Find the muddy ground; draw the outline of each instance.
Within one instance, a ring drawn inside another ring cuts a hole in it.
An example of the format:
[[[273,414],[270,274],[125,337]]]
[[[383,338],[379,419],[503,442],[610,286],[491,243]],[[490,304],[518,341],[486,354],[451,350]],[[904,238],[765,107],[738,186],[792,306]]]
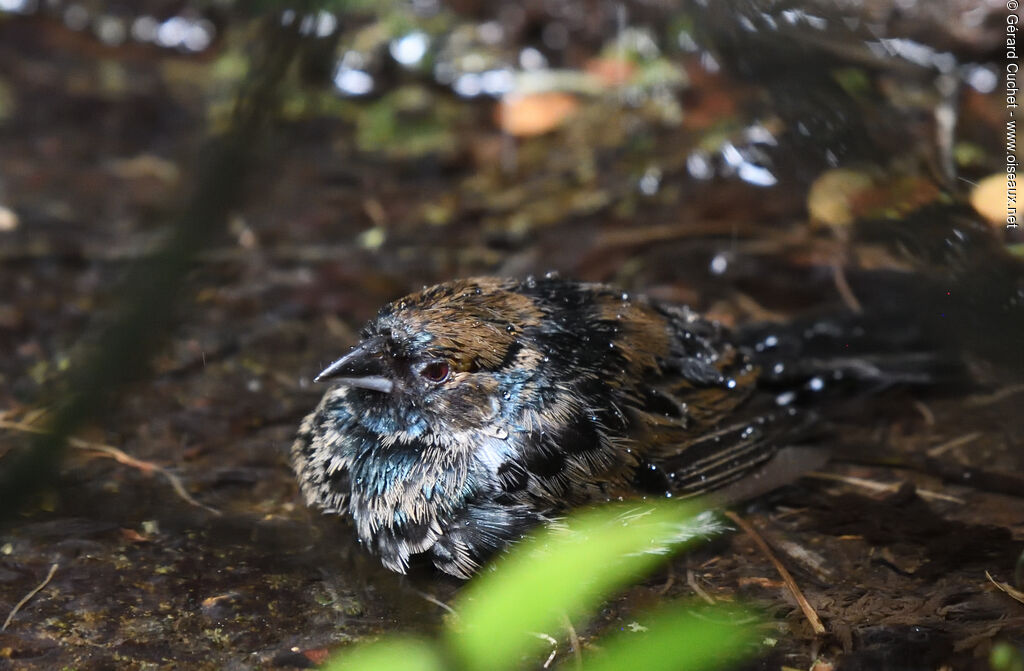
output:
[[[14,613],[0,635],[0,669],[234,669],[309,666],[354,642],[392,631],[435,631],[446,612],[427,597],[450,602],[460,583],[426,571],[404,578],[384,570],[356,544],[347,523],[304,509],[286,458],[297,425],[323,392],[311,377],[349,346],[377,306],[426,284],[472,274],[524,275],[552,270],[695,306],[728,324],[785,317],[823,305],[869,299],[846,282],[867,269],[920,272],[923,284],[948,281],[952,332],[972,366],[973,382],[932,389],[899,389],[848,405],[828,436],[839,458],[824,470],[739,509],[788,567],[828,631],[817,636],[753,538],[740,532],[684,555],[606,605],[580,632],[584,648],[666,599],[753,602],[767,613],[762,654],[749,668],[987,669],[993,644],[1024,646],[1024,605],[998,587],[1024,588],[1024,429],[1020,236],[969,208],[973,185],[1001,169],[1005,105],[984,75],[1001,76],[998,7],[966,9],[955,2],[845,7],[845,23],[830,2],[803,3],[804,19],[766,14],[765,3],[737,3],[731,12],[645,3],[459,3],[415,13],[400,3],[341,17],[329,34],[309,37],[301,63],[290,71],[280,112],[255,136],[243,200],[182,280],[181,303],[151,305],[152,315],[175,315],[151,367],[77,430],[57,476],[29,498],[0,534],[0,617]],[[260,44],[252,18],[228,4],[151,3],[79,5],[85,20],[62,5],[24,14],[0,13],[0,454],[9,464],[60,397],[62,374],[88,351],[89,334],[118,307],[125,271],[144,265],[191,192],[205,137],[229,123],[231,98]],[[504,108],[462,75],[533,63],[570,73],[527,110]],[[159,25],[177,15],[210,32],[210,44],[132,38],[129,29],[148,10]],[[875,37],[904,38],[932,51],[920,62],[874,48],[858,27],[869,22]],[[422,29],[434,67],[403,66],[395,41]],[[346,67],[372,77],[374,89],[363,96],[345,89],[337,74]],[[964,254],[943,252],[952,230],[970,231],[976,242]],[[937,225],[937,243],[908,244],[897,231],[924,231],[923,220]],[[554,664],[573,664],[565,632],[549,632],[560,640]],[[118,40],[110,16],[129,32]]]

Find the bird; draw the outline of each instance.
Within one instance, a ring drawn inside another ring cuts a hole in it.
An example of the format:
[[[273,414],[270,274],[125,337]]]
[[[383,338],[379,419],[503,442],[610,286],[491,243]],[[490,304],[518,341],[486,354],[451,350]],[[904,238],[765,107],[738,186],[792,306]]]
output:
[[[869,338],[859,317],[847,315],[735,332],[685,306],[662,303],[603,284],[574,281],[552,273],[537,278],[476,277],[440,283],[385,305],[361,332],[359,343],[315,377],[331,384],[317,406],[302,422],[291,450],[292,464],[307,505],[351,518],[360,542],[389,569],[404,574],[414,559],[425,558],[445,574],[468,579],[490,558],[536,527],[576,507],[600,502],[650,497],[687,498],[726,486],[769,461],[781,446],[808,432],[817,416],[802,399],[853,379],[881,384],[930,381],[933,359],[908,336],[899,345],[871,343],[880,354],[856,354],[849,342]]]

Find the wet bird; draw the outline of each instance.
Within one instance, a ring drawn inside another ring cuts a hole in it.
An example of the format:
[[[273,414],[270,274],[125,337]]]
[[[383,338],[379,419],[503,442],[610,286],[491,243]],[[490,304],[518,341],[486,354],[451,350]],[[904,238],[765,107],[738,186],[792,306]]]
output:
[[[737,335],[686,307],[666,305],[605,286],[550,277],[525,279],[473,278],[437,285],[384,306],[361,334],[361,342],[316,377],[333,383],[317,407],[303,422],[290,453],[307,503],[351,518],[362,543],[390,569],[405,573],[413,556],[424,555],[441,571],[468,578],[487,558],[540,523],[580,504],[629,497],[694,495],[729,484],[770,459],[779,447],[804,431],[814,414],[801,409],[800,398],[838,380],[927,381],[929,361],[904,343],[882,356],[850,355],[849,339],[867,336],[840,319],[787,328],[765,327]]]

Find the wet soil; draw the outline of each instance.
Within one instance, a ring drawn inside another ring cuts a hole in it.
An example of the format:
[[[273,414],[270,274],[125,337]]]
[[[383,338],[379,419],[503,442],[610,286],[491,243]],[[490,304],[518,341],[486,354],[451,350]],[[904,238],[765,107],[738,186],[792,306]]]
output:
[[[120,394],[106,417],[81,427],[57,477],[0,534],[0,617],[15,613],[0,635],[0,669],[233,669],[311,666],[353,642],[396,631],[435,631],[446,613],[423,595],[449,602],[460,583],[426,571],[400,577],[383,569],[356,544],[347,523],[303,508],[286,455],[298,423],[323,393],[311,377],[346,348],[379,305],[426,284],[472,274],[524,275],[552,270],[695,306],[730,324],[783,317],[850,298],[836,270],[912,269],[924,279],[977,292],[948,309],[961,340],[976,381],[935,390],[890,390],[879,398],[852,403],[828,434],[838,457],[825,471],[844,480],[807,477],[739,509],[790,570],[828,631],[816,636],[775,570],[750,537],[740,532],[672,560],[662,571],[613,600],[580,633],[585,647],[663,600],[697,599],[753,602],[766,612],[762,656],[748,668],[929,669],[985,669],[996,641],[1024,646],[1024,606],[996,587],[1024,583],[1024,421],[1019,338],[1020,236],[986,224],[965,205],[968,183],[946,178],[934,111],[949,101],[932,70],[865,60],[863,38],[851,32],[805,43],[753,30],[763,60],[738,47],[740,16],[603,3],[577,28],[571,12],[554,17],[537,2],[510,18],[471,3],[458,3],[445,29],[507,19],[506,49],[536,43],[553,64],[579,72],[617,32],[615,26],[685,25],[718,47],[712,69],[707,52],[665,48],[664,57],[689,79],[627,93],[582,95],[575,117],[536,138],[500,132],[491,97],[465,97],[372,51],[378,89],[367,98],[345,97],[325,84],[323,73],[379,15],[361,14],[306,56],[283,113],[260,138],[243,205],[182,283],[184,299],[150,374]],[[59,377],[118,300],[118,279],[149,255],[187,193],[208,129],[218,127],[251,47],[248,18],[200,6],[219,36],[199,54],[132,43],[110,45],[50,13],[0,16],[0,203],[7,218],[0,242],[0,459],[25,450],[28,433],[60,392]],[[909,245],[860,236],[841,217],[811,224],[810,184],[836,165],[857,167],[875,181],[855,206],[854,218],[906,223],[921,206],[951,231],[968,218],[986,241],[957,270]],[[958,175],[973,181],[999,168],[1002,122],[1000,101],[961,82],[956,92]],[[986,19],[975,27],[931,31],[933,49],[981,67],[995,63]],[[946,26],[957,3],[932,3],[928,12],[872,16],[892,34],[924,39],[922,25]],[[544,47],[544,27],[553,21],[569,27],[571,49]],[[556,663],[573,663],[565,632],[550,632],[560,640]],[[149,8],[163,20],[177,9],[157,3]],[[755,18],[761,2],[737,4]],[[181,480],[184,498],[161,469]]]

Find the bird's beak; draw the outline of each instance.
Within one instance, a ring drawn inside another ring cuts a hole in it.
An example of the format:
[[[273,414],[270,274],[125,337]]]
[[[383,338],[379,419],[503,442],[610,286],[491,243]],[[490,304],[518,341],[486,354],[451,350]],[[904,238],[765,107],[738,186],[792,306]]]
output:
[[[383,350],[383,339],[373,338],[362,343],[347,354],[333,362],[316,376],[314,382],[330,379],[338,384],[386,393],[390,393],[394,387],[394,382],[386,376],[387,370],[382,358]]]

